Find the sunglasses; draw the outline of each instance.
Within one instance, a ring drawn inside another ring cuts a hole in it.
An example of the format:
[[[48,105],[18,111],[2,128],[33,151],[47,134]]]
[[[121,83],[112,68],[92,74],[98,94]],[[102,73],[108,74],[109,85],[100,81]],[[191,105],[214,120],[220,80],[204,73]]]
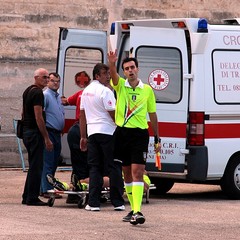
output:
[[[36,77],[40,77],[44,79],[49,79],[49,76],[38,76]]]

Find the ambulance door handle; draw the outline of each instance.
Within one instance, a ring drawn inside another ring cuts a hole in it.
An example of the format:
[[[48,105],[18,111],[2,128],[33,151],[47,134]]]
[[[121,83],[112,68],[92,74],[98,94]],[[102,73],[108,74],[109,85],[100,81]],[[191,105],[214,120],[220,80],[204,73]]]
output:
[[[189,149],[180,149],[180,153],[182,154],[186,154],[184,155],[189,154]]]
[[[183,76],[185,81],[186,80],[191,79],[192,80],[194,76],[193,74],[184,74]]]

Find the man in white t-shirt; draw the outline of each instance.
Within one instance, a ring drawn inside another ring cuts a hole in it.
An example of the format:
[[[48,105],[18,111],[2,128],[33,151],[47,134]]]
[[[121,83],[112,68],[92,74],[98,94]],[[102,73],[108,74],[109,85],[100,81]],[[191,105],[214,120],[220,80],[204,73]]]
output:
[[[93,81],[84,90],[82,94],[80,109],[80,128],[81,134],[80,147],[82,151],[88,151],[89,179],[90,177],[89,186],[89,197],[88,204],[85,209],[91,211],[100,211],[100,197],[103,184],[103,177],[108,174],[110,181],[110,198],[115,210],[120,211],[125,209],[123,195],[123,183],[121,167],[121,162],[114,161],[113,154],[114,139],[113,136],[116,126],[114,122],[115,106],[115,98],[113,93],[106,85],[109,81],[110,78],[109,67],[104,64],[100,63],[95,65],[93,72]],[[86,130],[86,124],[87,126],[87,133]]]

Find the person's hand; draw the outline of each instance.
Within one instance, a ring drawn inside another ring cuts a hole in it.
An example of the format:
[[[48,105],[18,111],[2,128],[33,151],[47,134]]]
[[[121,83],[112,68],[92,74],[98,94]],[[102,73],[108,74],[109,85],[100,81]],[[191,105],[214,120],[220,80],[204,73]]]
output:
[[[156,153],[160,152],[161,148],[161,140],[156,134],[154,137],[154,147],[155,153]]]
[[[87,138],[81,138],[80,141],[80,147],[81,151],[87,151]]]
[[[45,146],[47,151],[52,151],[53,149],[53,144],[49,138],[45,139]]]
[[[117,55],[117,50],[114,51],[116,52],[110,51],[108,54],[108,59],[109,63],[115,64],[118,58]]]
[[[62,105],[66,106],[64,105],[68,105],[68,102],[66,97],[64,96],[61,97]]]
[[[156,144],[154,144],[154,145],[155,150],[154,148],[155,152],[156,153],[160,152],[161,148],[161,143],[160,142]]]

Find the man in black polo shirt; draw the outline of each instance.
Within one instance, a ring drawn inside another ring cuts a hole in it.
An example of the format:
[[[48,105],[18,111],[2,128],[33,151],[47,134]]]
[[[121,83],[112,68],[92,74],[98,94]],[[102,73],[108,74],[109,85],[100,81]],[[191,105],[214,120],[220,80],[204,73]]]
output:
[[[44,96],[42,90],[47,85],[47,81],[49,78],[49,72],[45,69],[41,68],[34,71],[34,84],[30,86],[24,91],[23,96],[23,126],[24,124],[23,133],[23,141],[28,153],[29,170],[28,171],[23,193],[22,196],[22,204],[32,205],[36,206],[40,206],[47,205],[47,203],[42,202],[39,198],[41,179],[42,172],[43,166],[43,155],[44,143],[47,151],[52,151],[53,145],[49,138],[45,123],[44,104]]]

